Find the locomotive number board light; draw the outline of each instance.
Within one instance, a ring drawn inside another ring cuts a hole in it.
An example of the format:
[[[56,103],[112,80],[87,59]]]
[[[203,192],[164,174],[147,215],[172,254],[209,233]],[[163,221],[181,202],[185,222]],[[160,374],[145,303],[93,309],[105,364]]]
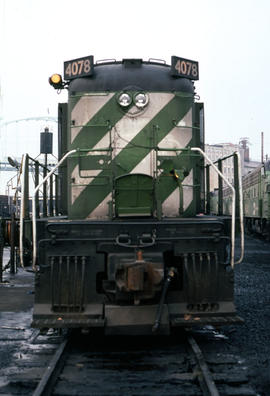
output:
[[[174,56],[172,56],[171,59],[171,75],[178,77],[183,77],[194,80],[198,80],[199,78],[199,66],[198,62]]]
[[[93,73],[93,55],[85,57],[76,59],[64,62],[64,78],[65,80],[69,80],[80,77],[91,76]]]

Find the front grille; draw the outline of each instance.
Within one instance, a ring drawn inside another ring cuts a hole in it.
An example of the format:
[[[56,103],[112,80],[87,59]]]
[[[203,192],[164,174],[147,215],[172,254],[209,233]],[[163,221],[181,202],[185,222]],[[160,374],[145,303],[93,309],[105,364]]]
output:
[[[189,303],[213,302],[217,301],[219,293],[218,286],[219,288],[218,279],[219,272],[218,257],[217,252],[192,252],[183,254],[184,269],[185,275],[185,282],[187,285],[187,298]]]
[[[51,291],[52,311],[62,313],[73,312],[82,312],[84,308],[85,277],[87,257],[83,256],[50,256],[49,260],[51,272]]]

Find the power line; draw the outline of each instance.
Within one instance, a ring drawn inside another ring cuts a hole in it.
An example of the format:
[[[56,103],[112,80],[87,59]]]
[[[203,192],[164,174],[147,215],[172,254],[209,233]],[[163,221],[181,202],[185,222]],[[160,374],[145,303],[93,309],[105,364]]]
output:
[[[26,121],[47,121],[58,122],[58,119],[56,117],[46,116],[42,116],[40,117],[31,117],[19,119],[13,120],[8,121],[0,123],[0,127],[9,125],[10,124]]]

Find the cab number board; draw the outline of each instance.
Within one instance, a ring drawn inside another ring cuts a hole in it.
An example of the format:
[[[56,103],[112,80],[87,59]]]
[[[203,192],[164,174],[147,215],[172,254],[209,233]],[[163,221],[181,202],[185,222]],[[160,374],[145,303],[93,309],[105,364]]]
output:
[[[64,78],[65,80],[69,80],[80,77],[91,76],[93,73],[93,56],[87,56],[89,57],[80,58],[69,61],[64,62]]]
[[[194,80],[198,80],[199,78],[199,67],[198,62],[174,56],[172,56],[171,61],[171,75],[181,77],[183,77]]]

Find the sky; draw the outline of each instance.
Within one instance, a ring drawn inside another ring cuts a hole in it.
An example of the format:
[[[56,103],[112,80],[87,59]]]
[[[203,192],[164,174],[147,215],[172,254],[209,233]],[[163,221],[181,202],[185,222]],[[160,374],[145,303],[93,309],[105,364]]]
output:
[[[0,0],[0,80],[2,96],[0,110],[0,159],[11,154],[18,156],[26,152],[33,156],[37,156],[39,152],[39,134],[47,125],[54,134],[54,152],[56,156],[57,126],[54,121],[27,121],[5,124],[10,121],[34,117],[57,117],[57,103],[66,101],[67,96],[65,91],[59,95],[48,83],[48,77],[54,73],[63,73],[63,62],[69,60],[90,55],[94,56],[95,61],[103,59],[142,58],[146,61],[150,58],[164,59],[169,65],[172,55],[199,61],[200,79],[196,84],[196,91],[205,106],[205,127],[206,143],[212,144],[226,142],[237,144],[242,137],[247,137],[250,144],[250,151],[252,160],[261,160],[261,132],[264,132],[264,154],[270,155],[270,119],[269,115],[270,57],[269,43],[270,33],[270,0],[183,0],[160,2],[152,0],[125,1],[121,0],[75,0]]]

